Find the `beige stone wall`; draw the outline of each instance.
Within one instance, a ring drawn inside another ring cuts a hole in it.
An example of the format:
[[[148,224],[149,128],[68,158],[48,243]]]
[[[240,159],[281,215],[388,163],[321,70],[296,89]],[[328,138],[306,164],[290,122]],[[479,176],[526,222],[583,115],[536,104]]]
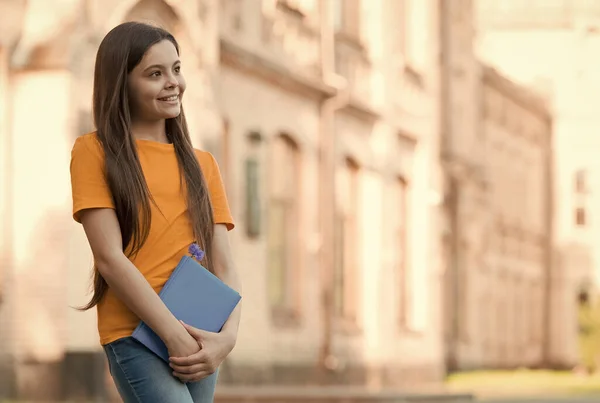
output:
[[[3,242],[3,290],[11,290],[1,308],[2,335],[7,335],[8,373],[28,395],[75,393],[58,387],[58,379],[103,357],[97,340],[95,312],[75,312],[87,299],[92,256],[80,226],[71,221],[68,174],[69,151],[76,136],[92,129],[90,110],[93,65],[98,42],[109,29],[123,20],[152,19],[172,30],[180,41],[187,79],[186,111],[195,145],[213,152],[219,160],[238,228],[230,234],[244,285],[244,312],[238,345],[223,371],[224,382],[337,382],[374,385],[439,380],[443,371],[441,335],[439,229],[440,175],[438,159],[436,36],[428,34],[437,26],[436,2],[416,2],[409,12],[418,22],[407,31],[410,45],[398,43],[398,23],[388,17],[398,11],[396,2],[387,1],[347,11],[348,15],[361,16],[355,38],[338,35],[334,44],[339,65],[338,75],[320,77],[320,38],[323,20],[317,2],[306,1],[287,7],[274,7],[274,2],[196,1],[65,2],[54,16],[40,24],[49,4],[30,2],[23,10],[22,39],[14,55],[0,57],[0,88],[8,83],[11,96],[0,100],[2,150],[10,156],[2,166],[2,214],[11,217],[13,225],[2,229],[12,242]],[[320,380],[316,371],[324,337],[320,256],[319,155],[323,133],[321,102],[347,86],[350,96],[335,114],[336,164],[341,168],[349,157],[358,164],[356,214],[358,225],[354,300],[358,311],[354,332],[336,322],[331,336],[331,372]],[[301,175],[299,209],[299,321],[283,327],[272,317],[268,301],[268,214],[274,171],[272,164],[274,137],[285,133],[299,148]],[[246,160],[257,156],[259,164],[260,235],[252,238],[246,235]],[[398,216],[399,179],[407,183],[406,243],[400,245],[392,218]],[[36,373],[57,387],[43,390],[31,386]],[[259,133],[262,141],[254,146],[248,135]],[[399,270],[400,255],[407,261],[404,273]],[[104,376],[100,368],[87,381],[96,376]]]
[[[600,39],[593,29],[598,27],[598,21],[588,18],[589,12],[574,3],[559,6],[573,7],[572,12],[565,13],[554,7],[533,6],[517,11],[509,6],[503,13],[496,13],[494,2],[479,0],[477,51],[482,59],[513,80],[536,88],[550,98],[553,114],[554,186],[555,207],[553,211],[555,223],[553,235],[555,242],[553,265],[553,288],[551,336],[552,360],[561,365],[571,365],[577,360],[576,339],[576,317],[575,296],[580,287],[590,282],[597,289],[598,279],[598,219],[594,207],[598,202],[598,194],[592,190],[598,187],[599,167],[595,152],[600,146],[597,134],[600,124],[595,106],[598,102],[600,83],[598,60],[592,56],[600,50]],[[579,195],[575,188],[578,171],[584,171],[587,191]],[[586,225],[576,225],[576,208],[584,208],[586,213]],[[590,3],[588,7],[597,7]]]
[[[283,6],[272,0],[136,1],[67,1],[46,20],[48,1],[14,2],[12,25],[0,27],[0,152],[0,164],[1,258],[0,282],[5,300],[0,307],[0,335],[9,341],[0,345],[4,365],[22,390],[47,396],[63,393],[57,383],[61,376],[74,376],[80,366],[98,365],[94,376],[104,377],[94,312],[81,313],[69,308],[86,302],[92,257],[81,227],[70,219],[68,156],[75,137],[91,129],[90,104],[94,58],[99,41],[114,24],[133,19],[152,19],[173,31],[180,42],[188,86],[185,104],[194,144],[213,153],[220,162],[237,228],[230,235],[244,286],[244,311],[238,344],[221,372],[224,383],[325,383],[413,385],[421,381],[440,381],[445,367],[460,368],[536,365],[543,361],[545,298],[558,319],[552,321],[552,356],[567,363],[573,356],[573,332],[557,330],[559,325],[573,320],[570,293],[581,277],[564,268],[585,266],[590,260],[585,248],[575,248],[567,242],[588,243],[595,230],[567,229],[571,213],[557,212],[560,262],[547,295],[547,242],[550,231],[548,184],[551,135],[547,108],[524,89],[481,64],[472,46],[474,34],[472,1],[461,2],[462,7],[438,8],[448,3],[431,0],[359,2],[360,7],[337,12],[332,1],[325,15],[317,0],[287,1]],[[273,316],[269,300],[269,214],[279,166],[273,166],[276,138],[283,133],[294,144],[298,157],[296,272],[288,291],[295,293],[295,316]],[[323,304],[323,253],[334,253],[335,239],[321,237],[322,152],[327,137],[335,136],[334,158],[338,209],[353,207],[354,249],[346,253],[354,259],[351,297],[356,319],[336,318],[328,335]],[[246,159],[258,160],[259,235],[248,237]],[[585,167],[594,167],[592,140],[578,140],[578,149],[561,136],[553,145],[573,151],[559,156],[559,168],[578,162],[581,151]],[[590,133],[596,128],[593,113],[567,103],[560,105],[565,116],[584,115],[586,124],[577,128]],[[320,53],[321,35],[328,32],[327,20],[339,29],[329,51]],[[570,174],[561,174],[556,192],[562,206],[573,202],[565,196]],[[323,101],[337,95],[338,105],[329,128]],[[325,340],[331,343],[326,372],[317,372]],[[524,50],[523,62],[508,75],[513,78],[533,65]],[[486,61],[496,65],[510,53],[490,50]],[[573,119],[552,126],[552,134],[570,131]],[[32,379],[44,378],[56,388],[37,391]],[[578,82],[582,89],[597,82],[585,72]],[[513,43],[504,37],[485,37],[488,44]],[[558,84],[564,91],[576,79],[570,76]],[[6,44],[21,37],[13,55]],[[356,177],[343,169],[350,158]],[[323,74],[323,60],[336,62]],[[585,100],[595,101],[591,90]]]
[[[12,177],[10,170],[10,155],[8,151],[10,143],[8,117],[10,111],[8,102],[9,96],[9,74],[8,55],[5,47],[0,47],[0,178],[0,212],[2,219],[2,224],[0,235],[0,339],[5,341],[0,348],[0,372],[9,373],[12,363],[13,329],[10,325],[12,321],[12,293],[8,286],[11,281],[11,242],[12,222],[10,218],[6,219],[10,210],[10,200],[7,196],[9,191]],[[13,382],[13,377],[6,376],[0,384],[0,388],[10,388]]]
[[[359,319],[357,330],[349,332],[336,324],[332,340],[337,369],[350,383],[357,368],[388,368],[390,375],[395,371],[422,371],[414,379],[439,376],[441,372],[441,345],[439,335],[438,293],[434,254],[437,224],[430,214],[436,211],[435,203],[429,203],[435,190],[431,177],[435,169],[435,81],[425,89],[418,86],[388,56],[394,43],[384,33],[394,27],[376,23],[395,4],[385,2],[379,6],[372,5],[362,20],[361,38],[372,68],[362,71],[349,82],[355,97],[348,107],[336,114],[337,160],[340,168],[349,157],[359,165],[359,265],[357,298]],[[232,366],[246,366],[258,361],[263,365],[314,366],[323,341],[322,314],[320,310],[318,194],[318,156],[320,121],[319,83],[309,65],[300,65],[289,73],[282,72],[294,56],[283,59],[278,56],[284,51],[268,33],[261,39],[256,20],[261,17],[254,11],[246,13],[237,25],[230,22],[227,14],[221,14],[221,31],[226,43],[221,49],[222,66],[219,72],[219,108],[229,125],[230,148],[227,168],[231,202],[242,231],[245,224],[243,172],[244,157],[258,153],[266,164],[261,170],[262,211],[267,213],[269,206],[267,198],[270,176],[267,166],[271,139],[282,131],[291,136],[300,146],[304,181],[301,208],[304,220],[302,253],[303,257],[301,320],[295,328],[281,328],[271,321],[266,292],[267,243],[265,237],[249,240],[241,232],[233,235],[242,260],[241,265],[247,298],[246,311],[238,346],[231,358]],[[388,218],[395,208],[390,197],[390,182],[402,176],[412,185],[409,243],[410,257],[409,330],[398,324],[398,276],[394,243]],[[259,131],[264,139],[258,150],[249,148],[247,135],[252,131]],[[428,80],[434,77],[435,67],[426,64],[419,72]],[[394,376],[381,374],[369,377],[372,382],[394,382]],[[434,13],[424,16],[426,24],[435,25]],[[307,14],[308,24],[318,20],[318,15]],[[363,98],[364,88],[369,89],[369,95]],[[405,86],[384,88],[388,84]]]
[[[460,8],[443,1],[440,16],[441,76],[440,89],[441,105],[440,116],[441,156],[444,172],[444,291],[444,327],[446,363],[450,369],[478,367],[482,365],[481,353],[475,348],[480,331],[476,308],[479,301],[478,281],[486,252],[481,236],[486,233],[487,219],[487,210],[485,194],[484,145],[481,136],[480,114],[481,70],[479,63],[476,59],[471,45],[474,35],[472,2],[460,2]]]
[[[320,319],[318,293],[318,268],[315,241],[318,235],[316,195],[318,190],[317,172],[318,154],[316,134],[318,130],[318,119],[317,106],[313,100],[307,100],[246,76],[235,70],[225,67],[219,73],[220,109],[228,121],[231,148],[229,152],[228,178],[229,194],[232,210],[238,226],[231,234],[237,261],[244,286],[244,311],[239,341],[232,359],[261,365],[277,362],[284,364],[314,362],[320,336],[318,331]],[[300,203],[302,207],[302,220],[300,254],[303,262],[302,301],[302,325],[296,328],[286,329],[277,328],[271,321],[267,287],[267,216],[269,205],[269,185],[273,173],[270,164],[273,138],[284,132],[298,142],[301,153],[303,199]],[[262,221],[261,234],[258,239],[249,240],[245,234],[245,161],[252,151],[249,138],[250,131],[258,131],[264,138],[257,151],[260,157],[260,185]]]
[[[549,107],[525,87],[517,85],[480,62],[472,44],[475,38],[473,2],[462,2],[462,7],[453,7],[442,21],[442,96],[445,100],[442,115],[442,152],[447,182],[446,207],[449,232],[447,236],[446,303],[445,325],[447,364],[451,368],[539,366],[547,361],[546,353],[548,326],[545,321],[549,306],[554,300],[555,290],[548,287],[550,272],[551,195],[552,127]]]
[[[543,362],[543,346],[546,332],[544,318],[545,313],[546,281],[549,274],[548,260],[549,234],[551,229],[549,219],[550,200],[548,174],[550,159],[550,144],[552,137],[550,117],[543,103],[532,97],[523,97],[523,89],[516,87],[492,70],[486,67],[483,77],[484,127],[488,163],[486,169],[489,178],[490,222],[489,253],[487,263],[488,281],[498,279],[500,289],[492,303],[506,311],[505,334],[490,333],[485,340],[490,344],[491,350],[504,357],[505,364],[510,366],[525,365],[536,366]],[[484,288],[480,291],[483,295],[493,290]]]

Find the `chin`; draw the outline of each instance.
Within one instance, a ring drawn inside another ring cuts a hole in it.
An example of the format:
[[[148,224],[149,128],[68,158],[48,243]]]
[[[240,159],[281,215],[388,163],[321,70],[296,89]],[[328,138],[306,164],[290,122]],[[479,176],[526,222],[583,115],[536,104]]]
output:
[[[181,108],[173,108],[173,110],[171,111],[162,111],[162,113],[160,113],[160,117],[163,119],[170,119],[178,117],[181,113]]]

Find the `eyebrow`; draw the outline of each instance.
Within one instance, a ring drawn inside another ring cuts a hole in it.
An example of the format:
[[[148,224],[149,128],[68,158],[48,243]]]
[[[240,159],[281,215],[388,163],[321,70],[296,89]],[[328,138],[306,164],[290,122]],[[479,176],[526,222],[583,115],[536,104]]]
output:
[[[151,69],[156,68],[162,69],[164,66],[165,65],[155,64],[144,69],[144,71],[147,71]],[[179,60],[178,60],[174,62],[173,65],[174,66],[182,62]]]

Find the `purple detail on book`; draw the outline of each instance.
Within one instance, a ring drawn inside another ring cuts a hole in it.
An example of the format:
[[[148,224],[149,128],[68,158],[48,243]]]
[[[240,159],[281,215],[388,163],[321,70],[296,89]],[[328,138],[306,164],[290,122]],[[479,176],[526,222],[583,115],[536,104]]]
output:
[[[195,258],[199,263],[204,258],[205,252],[201,249],[197,243],[192,243],[189,247],[188,251],[194,259]]]

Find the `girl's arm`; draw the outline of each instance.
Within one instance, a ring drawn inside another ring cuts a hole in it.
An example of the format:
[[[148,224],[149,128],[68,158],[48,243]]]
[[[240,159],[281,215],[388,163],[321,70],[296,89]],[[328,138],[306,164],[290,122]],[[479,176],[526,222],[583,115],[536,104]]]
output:
[[[219,333],[208,332],[186,325],[186,329],[197,341],[203,347],[200,351],[190,356],[184,357],[171,357],[170,360],[175,376],[186,382],[193,382],[204,378],[214,373],[235,346],[241,313],[241,301],[240,301]],[[215,274],[223,281],[241,294],[241,285],[233,261],[226,226],[218,223],[215,228],[212,248]]]
[[[199,350],[197,342],[178,321],[168,309],[141,273],[122,252],[122,239],[118,221],[114,209],[102,208],[83,210],[80,215],[82,224],[91,247],[97,269],[118,298],[134,313],[151,328],[167,345],[170,355],[181,356],[187,356]]]

